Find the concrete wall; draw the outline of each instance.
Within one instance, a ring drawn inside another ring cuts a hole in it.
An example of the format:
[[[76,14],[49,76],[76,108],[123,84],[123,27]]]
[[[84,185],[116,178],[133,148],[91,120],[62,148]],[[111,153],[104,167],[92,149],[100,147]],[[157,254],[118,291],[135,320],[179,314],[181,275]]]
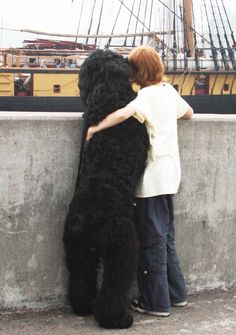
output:
[[[193,292],[206,289],[223,288],[236,285],[236,179],[235,175],[236,167],[236,115],[201,115],[197,114],[191,122],[179,121],[179,139],[182,169],[182,181],[176,201],[176,216],[177,244],[182,265],[190,292]]]
[[[0,112],[0,119],[0,288],[0,310],[30,308],[38,309],[63,304],[65,297],[67,276],[64,264],[62,238],[63,226],[69,203],[73,193],[77,171],[82,122],[80,114],[60,113],[9,113]],[[196,115],[192,121],[179,121],[179,135],[182,166],[182,181],[179,193],[176,197],[176,237],[179,256],[190,293],[207,289],[224,288],[236,285],[236,197],[236,116],[222,116]]]
[[[77,170],[82,122],[77,114],[33,113],[0,113],[0,237],[0,308],[20,308],[24,307],[41,308],[62,303],[65,294],[66,274],[64,266],[62,238],[63,225],[69,202],[72,196]]]

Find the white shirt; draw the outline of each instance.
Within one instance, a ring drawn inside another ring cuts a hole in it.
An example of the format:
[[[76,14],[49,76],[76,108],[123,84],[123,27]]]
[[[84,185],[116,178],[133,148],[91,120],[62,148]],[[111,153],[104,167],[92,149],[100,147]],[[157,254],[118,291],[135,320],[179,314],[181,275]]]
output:
[[[177,119],[184,115],[190,107],[187,103],[169,83],[160,83],[142,89],[138,92],[138,96],[129,104],[135,108],[135,112],[134,116],[141,122],[145,122],[149,136],[150,144],[150,149],[148,153],[147,165],[139,186],[137,192],[137,197],[149,197],[166,194],[173,194],[177,193],[181,177],[181,173],[178,144],[177,123]]]

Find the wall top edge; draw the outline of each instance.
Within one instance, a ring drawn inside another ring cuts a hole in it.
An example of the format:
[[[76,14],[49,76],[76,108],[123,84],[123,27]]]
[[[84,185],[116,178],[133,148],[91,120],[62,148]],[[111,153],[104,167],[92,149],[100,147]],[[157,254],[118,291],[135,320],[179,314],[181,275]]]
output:
[[[230,121],[235,121],[236,123],[236,114],[194,114],[192,120],[190,121],[225,121],[229,122]]]
[[[83,113],[78,113],[56,112],[18,112],[4,111],[0,111],[0,120],[60,120],[64,121],[69,120],[82,120],[82,117]],[[189,122],[206,121],[236,121],[236,114],[194,114],[193,118]]]
[[[30,112],[21,112],[13,111],[15,112],[7,111],[0,111],[0,120],[60,120],[64,121],[73,120],[82,120],[82,117],[83,113],[55,112],[34,112],[36,111]]]

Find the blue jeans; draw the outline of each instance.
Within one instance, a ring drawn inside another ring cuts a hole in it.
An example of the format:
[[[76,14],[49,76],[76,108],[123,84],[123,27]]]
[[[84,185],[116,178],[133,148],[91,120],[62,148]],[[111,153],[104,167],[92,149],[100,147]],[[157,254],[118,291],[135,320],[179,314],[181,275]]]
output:
[[[173,220],[174,222],[172,195],[162,195],[153,197],[136,199],[135,222],[140,244],[140,252],[139,259],[138,276],[137,276],[141,302],[142,302],[145,310],[156,311],[169,311],[171,304],[185,301],[187,296],[186,291],[184,278],[180,268],[175,246],[174,229]]]

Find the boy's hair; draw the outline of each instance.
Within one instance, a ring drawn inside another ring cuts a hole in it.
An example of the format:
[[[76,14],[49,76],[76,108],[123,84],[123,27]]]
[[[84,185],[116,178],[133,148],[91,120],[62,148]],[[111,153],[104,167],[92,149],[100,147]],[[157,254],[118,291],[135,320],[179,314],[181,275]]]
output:
[[[146,46],[139,46],[131,51],[128,57],[129,63],[133,71],[132,81],[142,86],[143,87],[151,85],[156,84],[162,81],[164,76],[164,66],[162,60],[160,56],[154,48]]]

